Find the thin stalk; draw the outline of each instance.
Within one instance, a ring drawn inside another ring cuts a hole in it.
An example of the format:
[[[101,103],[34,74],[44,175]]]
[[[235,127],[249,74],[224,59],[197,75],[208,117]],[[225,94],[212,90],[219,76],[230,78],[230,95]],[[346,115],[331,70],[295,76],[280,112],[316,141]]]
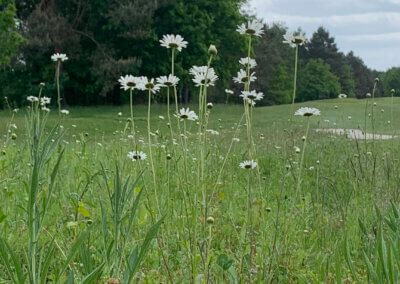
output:
[[[303,150],[302,148],[301,158],[299,166],[299,170],[297,182],[296,193],[296,200],[301,187],[301,183],[302,179],[301,177],[302,175],[302,171],[304,160],[305,153],[308,137],[309,128],[310,124],[310,119],[308,116],[307,121],[307,126],[305,136],[305,140],[303,144]]]
[[[295,52],[295,65],[294,76],[293,87],[292,102],[291,115],[291,119],[292,121],[294,111],[294,107],[296,95],[297,83],[298,64],[298,50],[299,45],[297,44],[296,43]]]
[[[61,116],[61,103],[60,86],[60,74],[61,62],[62,61],[58,60],[56,72],[56,76],[57,90],[57,102],[58,106],[59,116]]]
[[[149,154],[149,158],[152,171],[153,180],[155,189],[155,195],[157,206],[160,214],[160,208],[158,199],[157,184],[156,179],[156,175],[153,158],[152,152],[151,133],[151,90],[149,90],[148,93],[148,109],[147,122],[148,138]]]

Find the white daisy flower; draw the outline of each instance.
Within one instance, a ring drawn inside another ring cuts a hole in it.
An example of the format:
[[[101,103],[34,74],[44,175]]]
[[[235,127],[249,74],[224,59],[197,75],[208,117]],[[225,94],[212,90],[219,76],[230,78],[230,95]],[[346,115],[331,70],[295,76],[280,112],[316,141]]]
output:
[[[144,152],[140,151],[132,151],[127,154],[127,157],[133,161],[144,160],[148,159],[147,158],[147,156]]]
[[[243,98],[243,100],[258,101],[262,100],[264,96],[262,92],[257,93],[257,92],[253,90],[254,91],[242,91],[242,94],[239,96]]]
[[[169,49],[171,48],[173,49],[177,49],[179,52],[182,51],[182,48],[186,48],[188,44],[188,42],[184,40],[184,39],[182,36],[178,35],[164,35],[162,39],[160,40],[161,46],[165,47]]]
[[[239,61],[239,63],[245,67],[245,68],[249,67],[251,69],[256,67],[257,65],[256,61],[253,59],[249,57],[245,57],[247,58],[241,58]]]
[[[179,110],[178,116],[182,119],[187,119],[193,121],[194,121],[198,119],[198,117],[194,111],[189,110],[189,108],[183,108]]]
[[[303,107],[299,109],[295,112],[296,117],[297,116],[302,116],[309,117],[315,115],[320,115],[320,110],[319,110],[315,108],[305,107]]]
[[[154,94],[156,93],[160,90],[160,86],[157,84],[155,84],[155,82],[154,78],[149,79],[146,77],[141,77],[141,90],[147,90]]]
[[[194,66],[190,69],[189,73],[195,77],[191,80],[195,83],[196,87],[203,86],[215,86],[215,82],[219,79],[215,72],[214,68],[205,66]]]
[[[243,35],[247,34],[251,36],[257,36],[262,37],[260,36],[264,33],[263,28],[263,23],[257,20],[251,20],[253,21],[248,21],[246,24],[244,23],[238,26],[237,31],[238,32]]]
[[[294,35],[296,34],[287,32],[284,36],[284,40],[283,43],[288,43],[291,47],[295,47],[298,45],[300,46],[304,44],[307,40],[304,35],[305,34]]]
[[[51,60],[55,62],[61,61],[62,62],[68,60],[68,58],[66,54],[55,53],[55,55],[54,53],[51,57]]]
[[[347,98],[347,95],[345,94],[339,94],[338,97],[339,99],[343,99]]]
[[[35,96],[29,96],[28,95],[27,100],[33,103],[34,102],[38,102],[39,100],[39,98]]]
[[[205,130],[212,135],[219,135],[219,132],[215,130],[209,129]]]
[[[179,78],[171,74],[168,76],[162,76],[156,79],[157,83],[162,87],[167,87],[176,86],[180,80]]]
[[[239,165],[240,168],[245,169],[254,169],[256,168],[258,164],[253,160],[248,160],[241,162]]]
[[[124,75],[126,76],[121,76],[118,81],[120,83],[121,87],[121,89],[126,90],[124,91],[138,89],[142,89],[142,81],[140,77],[136,77],[131,75]]]
[[[255,78],[255,72],[253,72],[251,73],[249,79],[247,76],[247,72],[245,70],[241,69],[238,73],[237,77],[233,77],[233,81],[236,83],[243,84],[250,82],[254,82],[257,78],[256,76]]]
[[[63,109],[61,110],[61,114],[68,115],[69,115],[70,111],[69,113],[69,110]]]
[[[51,98],[47,97],[41,97],[40,100],[40,105],[43,106],[50,104],[51,100]]]

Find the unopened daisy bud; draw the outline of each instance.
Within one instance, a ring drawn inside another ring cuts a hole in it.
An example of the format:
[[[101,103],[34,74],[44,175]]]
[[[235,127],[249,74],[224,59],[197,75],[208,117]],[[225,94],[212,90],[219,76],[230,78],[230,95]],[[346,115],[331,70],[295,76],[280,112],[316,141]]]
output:
[[[211,217],[208,217],[206,221],[207,221],[208,224],[213,224],[214,222],[214,218],[210,216]]]
[[[38,85],[43,88],[44,86],[45,88],[45,83],[43,82],[42,82]]]
[[[316,164],[319,165],[320,163],[319,159],[318,161],[317,159]]]
[[[117,114],[120,118],[122,116],[122,112],[120,112]]]
[[[394,94],[395,93],[395,89],[391,89],[391,94]]]
[[[377,83],[381,80],[378,78],[379,77],[375,78],[375,82]]]
[[[366,97],[371,97],[371,95],[372,94],[368,93],[367,92]]]
[[[86,132],[84,135],[86,137],[90,136],[88,135],[90,134]]]
[[[300,148],[296,146],[294,147],[295,149],[295,151],[297,154],[301,152]]]
[[[348,116],[348,119],[351,120],[353,118],[350,116]]]
[[[212,109],[213,108],[213,104],[211,103],[207,103],[207,109]]]
[[[392,121],[387,121],[388,124],[392,123],[390,122]]]
[[[268,212],[271,212],[273,210],[269,207],[268,206],[265,210]]]
[[[384,111],[384,109],[381,109],[382,114]]]
[[[217,56],[216,55],[218,54],[218,50],[217,50],[216,46],[211,44],[208,50],[209,55]]]
[[[377,103],[375,102],[372,104],[375,106],[377,106]]]
[[[167,154],[166,157],[167,160],[171,160],[172,158],[173,157],[169,154]]]
[[[336,109],[338,109],[338,106],[336,105],[333,107]]]
[[[306,136],[302,136],[302,141],[305,141],[306,140]]]
[[[18,139],[17,138],[17,135],[14,133],[11,134],[11,139],[14,140]]]
[[[6,150],[3,149],[1,152],[2,155],[6,155]]]

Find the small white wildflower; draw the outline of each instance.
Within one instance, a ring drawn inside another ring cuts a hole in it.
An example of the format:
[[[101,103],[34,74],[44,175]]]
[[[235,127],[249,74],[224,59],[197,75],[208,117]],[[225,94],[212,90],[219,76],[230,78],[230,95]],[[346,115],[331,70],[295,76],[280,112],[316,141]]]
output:
[[[164,87],[169,87],[176,86],[180,80],[179,78],[171,74],[167,76],[162,76],[157,78],[156,80],[159,85],[159,86]]]
[[[27,100],[33,103],[34,102],[38,102],[39,100],[39,98],[35,96],[29,96],[28,95]]]
[[[288,32],[284,35],[284,39],[283,43],[287,43],[288,44],[292,47],[296,47],[298,45],[300,46],[304,44],[307,40],[304,35],[305,34],[301,34],[295,35],[294,33],[290,33]]]
[[[252,69],[256,67],[257,65],[256,61],[253,59],[249,57],[244,57],[246,58],[241,58],[238,62],[246,68]]]
[[[128,90],[141,89],[143,88],[142,83],[141,77],[137,77],[130,75],[124,75],[126,76],[121,76],[118,80],[121,86],[121,90],[122,89],[126,91]]]
[[[60,53],[56,53],[51,56],[51,60],[55,62],[61,61],[62,62],[68,60],[68,58],[66,54]]]
[[[179,110],[178,116],[182,119],[187,119],[193,121],[194,121],[198,119],[198,117],[194,111],[189,110],[189,108],[183,108]]]
[[[245,169],[254,169],[256,168],[258,164],[253,160],[248,160],[241,162],[239,165],[240,168]]]
[[[297,116],[302,116],[309,117],[315,115],[320,115],[320,111],[318,109],[314,108],[307,107],[303,107],[299,109],[295,112],[296,117]]]
[[[141,160],[145,160],[147,159],[147,155],[144,152],[140,151],[132,151],[128,153],[127,157],[133,161]]]
[[[162,39],[159,42],[162,44],[160,45],[169,49],[175,49],[179,51],[179,52],[183,50],[182,49],[187,47],[188,43],[189,42],[185,41],[183,37],[179,35],[167,34],[169,35],[164,35]]]
[[[264,33],[263,28],[263,23],[257,20],[252,20],[238,26],[237,31],[238,32],[243,35],[248,34],[246,35],[255,36],[262,37],[260,36]]]
[[[61,114],[68,115],[69,115],[70,111],[69,113],[69,110],[63,109],[61,110]]]
[[[233,77],[233,81],[236,83],[243,84],[245,84],[249,82],[253,82],[258,78],[255,76],[255,72],[250,73],[248,78],[247,73],[245,70],[241,69],[237,74],[237,77]]]

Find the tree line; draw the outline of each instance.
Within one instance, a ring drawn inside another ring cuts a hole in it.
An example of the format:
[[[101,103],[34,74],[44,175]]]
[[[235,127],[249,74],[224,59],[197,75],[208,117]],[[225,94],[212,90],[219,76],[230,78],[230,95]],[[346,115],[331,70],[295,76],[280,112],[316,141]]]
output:
[[[181,79],[179,86],[180,100],[184,103],[194,102],[197,95],[187,71],[194,65],[206,65],[208,45],[213,44],[218,47],[218,56],[214,64],[219,79],[217,87],[211,91],[210,98],[213,102],[240,102],[239,96],[240,90],[231,80],[240,68],[239,60],[246,50],[242,37],[235,31],[238,25],[252,17],[241,10],[246,0],[61,0],[0,0],[0,107],[5,107],[4,98],[11,104],[17,106],[24,104],[27,95],[37,94],[40,82],[46,83],[47,95],[56,94],[54,61],[49,60],[52,54],[58,52],[68,54],[69,60],[62,67],[61,78],[63,105],[122,104],[129,98],[120,89],[117,80],[121,75],[129,74],[156,77],[167,74],[170,67],[168,50],[161,48],[158,40],[165,34],[181,34],[189,43],[188,48],[177,57],[176,73]],[[392,89],[400,90],[400,68],[393,68],[385,72],[378,72],[367,67],[362,60],[352,52],[345,54],[338,49],[333,36],[321,26],[300,49],[297,100],[301,101],[334,98],[343,93],[350,97],[363,98],[372,91],[375,78],[380,78],[376,96],[389,95]],[[281,24],[265,25],[265,33],[254,46],[257,64],[256,73],[258,79],[254,87],[265,95],[261,105],[290,103],[292,93],[295,51],[282,41],[287,28]],[[162,92],[153,99],[161,103],[167,100]],[[233,89],[234,95],[227,94],[224,89]],[[138,95],[135,100],[139,102],[145,97]]]

